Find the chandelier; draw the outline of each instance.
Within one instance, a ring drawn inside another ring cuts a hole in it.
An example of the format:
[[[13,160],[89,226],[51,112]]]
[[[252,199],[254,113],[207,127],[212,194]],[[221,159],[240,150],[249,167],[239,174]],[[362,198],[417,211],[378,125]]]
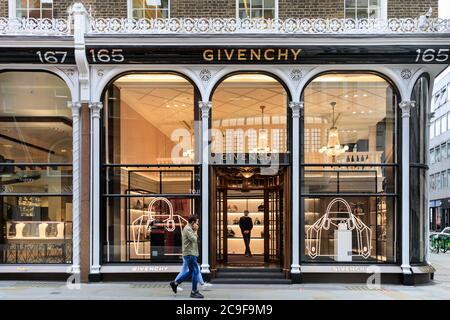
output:
[[[36,197],[28,197],[24,196],[18,198],[18,205],[21,215],[21,216],[30,217],[34,216],[34,212],[36,207],[40,207],[41,203],[41,202],[40,198]]]
[[[269,146],[269,130],[264,128],[264,109],[267,107],[263,105],[260,106],[261,112],[261,129],[259,130],[257,142],[257,147],[252,149],[252,153],[271,153],[271,149]]]
[[[332,107],[333,112],[332,117],[332,126],[329,130],[328,133],[328,137],[327,146],[323,146],[319,151],[321,153],[325,153],[329,156],[333,156],[333,163],[334,161],[336,156],[348,151],[349,147],[347,145],[343,146],[342,147],[340,143],[338,130],[335,124],[335,114],[334,116],[336,102],[331,102],[330,104]]]

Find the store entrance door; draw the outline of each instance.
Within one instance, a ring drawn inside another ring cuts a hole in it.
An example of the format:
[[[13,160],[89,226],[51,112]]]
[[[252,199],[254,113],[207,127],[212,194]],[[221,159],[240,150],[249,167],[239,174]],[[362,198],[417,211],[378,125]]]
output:
[[[214,168],[214,187],[213,224],[215,237],[213,241],[215,248],[215,268],[279,268],[284,265],[286,254],[285,241],[287,230],[286,218],[287,188],[289,183],[287,169],[281,167],[275,174],[267,175],[257,167],[225,167],[221,166]]]

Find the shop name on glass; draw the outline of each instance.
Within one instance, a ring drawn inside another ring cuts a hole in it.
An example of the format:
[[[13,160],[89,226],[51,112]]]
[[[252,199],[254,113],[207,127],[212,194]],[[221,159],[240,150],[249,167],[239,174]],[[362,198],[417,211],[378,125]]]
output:
[[[222,303],[219,308],[216,308],[208,306],[191,306],[185,304],[176,308],[176,315],[197,315],[202,316],[205,318],[212,314],[225,315],[271,315],[273,311],[272,305],[261,305],[241,304],[243,305],[235,304],[226,305]]]

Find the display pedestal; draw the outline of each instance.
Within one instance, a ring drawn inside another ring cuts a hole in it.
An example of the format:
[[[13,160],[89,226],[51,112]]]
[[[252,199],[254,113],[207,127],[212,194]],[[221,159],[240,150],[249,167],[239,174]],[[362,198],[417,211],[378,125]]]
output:
[[[339,229],[334,231],[334,251],[335,255],[334,257],[336,261],[343,262],[352,261],[352,230]]]

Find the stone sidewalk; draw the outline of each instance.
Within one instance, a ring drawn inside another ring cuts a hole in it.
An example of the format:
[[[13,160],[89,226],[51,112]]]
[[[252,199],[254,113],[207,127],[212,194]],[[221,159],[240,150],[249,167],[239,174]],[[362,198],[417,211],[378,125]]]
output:
[[[450,253],[432,255],[432,262],[436,269],[435,279],[432,283],[413,287],[398,285],[383,285],[378,289],[369,289],[365,284],[309,284],[287,285],[214,285],[210,290],[202,292],[207,299],[228,299],[247,300],[251,299],[292,300],[334,299],[357,300],[365,299],[390,300],[429,299],[433,300],[450,299]],[[0,285],[0,300],[18,299],[25,300],[35,299],[54,300],[78,300],[83,299],[94,300],[115,300],[119,299],[132,300],[146,299],[151,300],[178,300],[189,299],[189,283],[184,284],[185,290],[177,295],[173,294],[166,282],[138,282],[124,283],[117,282],[82,284],[79,288],[71,288],[62,282],[2,281]]]

